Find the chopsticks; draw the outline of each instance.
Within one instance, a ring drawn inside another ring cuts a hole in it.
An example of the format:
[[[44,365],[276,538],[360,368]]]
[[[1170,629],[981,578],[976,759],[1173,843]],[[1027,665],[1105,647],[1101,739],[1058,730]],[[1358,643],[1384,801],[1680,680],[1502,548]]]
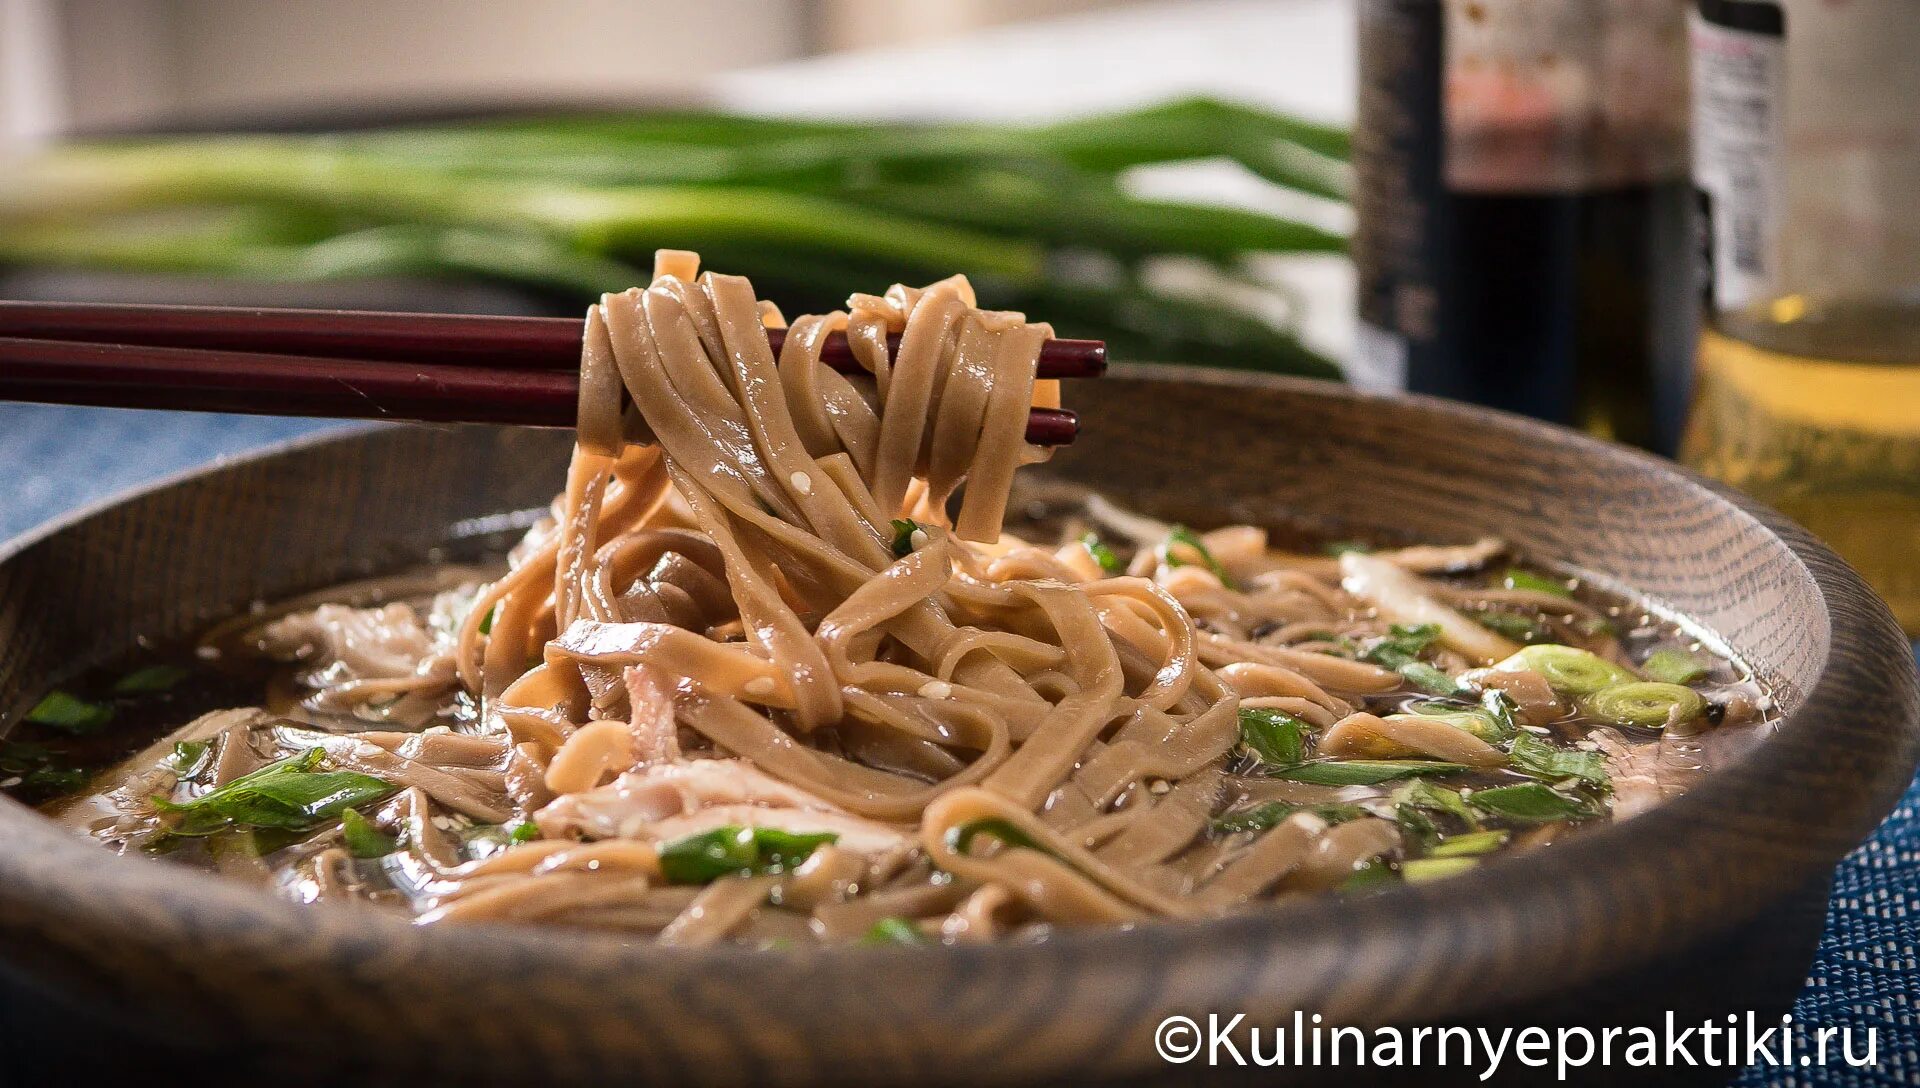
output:
[[[577,409],[581,320],[360,312],[0,302],[0,399],[91,405],[327,417],[572,426]],[[1038,374],[1044,378],[1093,377],[1105,371],[1105,346],[1100,341],[1054,340],[1042,352]],[[1030,413],[1026,440],[1041,445],[1067,445],[1077,433],[1077,418],[1069,411],[1035,408]],[[822,358],[837,369],[858,372],[843,335],[827,342]],[[785,331],[768,330],[776,352]]]
[[[416,363],[574,370],[579,364],[583,323],[581,319],[346,311],[0,301],[0,337],[191,348],[364,360],[399,360]],[[1049,340],[1041,355],[1037,377],[1044,379],[1094,378],[1106,370],[1106,348],[1102,340]],[[834,334],[824,344],[823,360],[842,372],[859,372],[843,335]],[[784,340],[785,330],[768,330],[769,343],[777,355]],[[888,339],[897,351],[898,335]]]

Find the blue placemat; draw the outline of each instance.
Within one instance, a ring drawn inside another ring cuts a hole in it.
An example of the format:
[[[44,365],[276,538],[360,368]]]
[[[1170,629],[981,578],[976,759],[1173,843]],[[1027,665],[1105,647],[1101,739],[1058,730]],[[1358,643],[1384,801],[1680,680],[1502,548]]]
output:
[[[1748,1069],[1735,1081],[1741,1088],[1920,1084],[1920,871],[1920,781],[1916,783],[1875,836],[1845,861],[1838,872],[1821,950],[1794,1013],[1800,1025],[1850,1027],[1858,1040],[1868,1026],[1878,1029],[1878,1068]],[[273,442],[342,424],[303,420],[0,404],[0,540],[98,498],[150,479]]]

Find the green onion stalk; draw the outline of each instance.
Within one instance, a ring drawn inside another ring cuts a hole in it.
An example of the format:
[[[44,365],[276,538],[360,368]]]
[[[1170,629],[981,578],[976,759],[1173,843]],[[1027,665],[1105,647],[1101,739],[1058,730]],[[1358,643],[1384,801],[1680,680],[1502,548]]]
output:
[[[1106,338],[1118,358],[1152,358],[1330,376],[1338,369],[1302,343],[1288,326],[1223,300],[1169,294],[1148,273],[1164,257],[1201,261],[1229,280],[1245,280],[1245,258],[1258,253],[1339,254],[1346,239],[1311,223],[1240,209],[1144,198],[1130,191],[1123,172],[1146,164],[1226,157],[1275,184],[1326,202],[1343,200],[1348,187],[1346,132],[1303,120],[1206,98],[1039,126],[822,122],[701,114],[561,116],[317,136],[235,136],[113,141],[65,146],[0,171],[0,262],[292,282],[383,276],[492,280],[534,289],[570,310],[599,293],[643,282],[654,248],[697,248],[711,267],[742,271],[791,312],[835,308],[852,288],[966,272],[986,303],[1052,320],[1063,334]]]

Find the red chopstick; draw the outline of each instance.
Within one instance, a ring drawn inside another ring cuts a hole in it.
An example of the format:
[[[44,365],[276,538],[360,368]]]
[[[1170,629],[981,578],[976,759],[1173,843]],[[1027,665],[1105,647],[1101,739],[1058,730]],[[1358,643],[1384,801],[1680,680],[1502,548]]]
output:
[[[578,368],[583,324],[580,319],[378,312],[73,303],[0,302],[0,338],[9,338],[204,349],[345,359],[403,361],[420,364],[502,367],[524,370],[570,370]],[[1038,377],[1049,379],[1093,378],[1106,370],[1106,348],[1102,340],[1053,340],[1046,344],[1039,359]],[[837,370],[858,372],[844,336],[836,333],[823,345],[823,359]],[[777,353],[786,333],[769,329],[769,341]]]
[[[0,337],[0,399],[99,406],[365,419],[490,423],[569,427],[575,422],[579,389],[577,370],[383,361],[145,345]],[[1077,417],[1070,411],[1032,408],[1025,438],[1034,445],[1069,445],[1077,433]]]

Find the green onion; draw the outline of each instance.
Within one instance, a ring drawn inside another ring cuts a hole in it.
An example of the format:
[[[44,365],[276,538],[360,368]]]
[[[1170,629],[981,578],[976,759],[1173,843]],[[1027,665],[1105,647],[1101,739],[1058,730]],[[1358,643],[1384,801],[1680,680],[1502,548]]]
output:
[[[489,609],[481,621],[478,630],[479,635],[490,635],[499,607],[497,603]]]
[[[914,550],[912,540],[914,533],[923,531],[923,527],[911,519],[895,519],[890,522],[893,532],[890,549],[896,558],[904,558]]]
[[[54,794],[76,793],[88,780],[90,776],[84,769],[46,765],[34,769],[22,777],[21,788]]]
[[[1504,725],[1492,714],[1480,709],[1456,709],[1440,703],[1423,701],[1411,705],[1408,712],[1387,715],[1387,720],[1425,719],[1443,722],[1490,743],[1506,740],[1511,734],[1510,727]]]
[[[1538,592],[1570,598],[1572,593],[1565,581],[1548,577],[1521,569],[1511,568],[1503,574],[1502,584],[1508,589]]]
[[[1429,857],[1404,861],[1400,867],[1401,876],[1407,883],[1424,883],[1458,875],[1474,868],[1479,862],[1478,857]]]
[[[537,824],[532,821],[519,821],[512,825],[508,835],[509,841],[514,844],[522,844],[539,840],[543,836]]]
[[[1442,837],[1442,832],[1430,816],[1416,807],[1403,805],[1395,808],[1395,821],[1400,827],[1403,837],[1410,842],[1424,849],[1429,847]]]
[[[1368,554],[1373,550],[1370,545],[1359,541],[1346,540],[1332,542],[1325,545],[1323,551],[1328,555],[1336,557],[1350,553]]]
[[[867,945],[919,945],[929,943],[925,934],[908,919],[895,916],[879,919],[863,936],[860,943]]]
[[[1511,736],[1519,732],[1518,711],[1517,704],[1502,689],[1490,688],[1483,692],[1480,701],[1482,708],[1493,718],[1505,735]]]
[[[1436,667],[1425,662],[1414,661],[1398,666],[1397,671],[1416,689],[1426,694],[1442,696],[1455,696],[1467,690],[1455,679]]]
[[[29,742],[10,741],[0,744],[0,772],[20,777],[18,785],[21,790],[49,794],[64,794],[74,792],[86,783],[90,775],[82,769],[58,766],[54,752],[46,746]]]
[[[1511,837],[1511,832],[1501,829],[1495,829],[1450,836],[1428,850],[1427,856],[1433,858],[1470,857],[1488,854],[1505,845]]]
[[[1053,853],[1007,819],[989,817],[956,826],[947,832],[947,844],[956,853],[967,854],[975,838],[983,834],[995,839],[1009,847],[1029,849],[1049,854]]]
[[[1241,707],[1238,714],[1241,742],[1264,763],[1280,766],[1301,764],[1306,758],[1306,738],[1312,728],[1304,720],[1278,709]]]
[[[1113,550],[1095,533],[1089,532],[1082,536],[1080,542],[1102,572],[1109,574],[1118,574],[1123,571],[1124,565]]]
[[[1468,769],[1464,764],[1416,760],[1348,760],[1311,762],[1281,769],[1275,774],[1280,778],[1304,783],[1331,786],[1370,785],[1418,776],[1455,774]]]
[[[1679,684],[1642,681],[1618,684],[1585,696],[1581,701],[1582,708],[1593,715],[1621,725],[1655,729],[1692,720],[1704,712],[1707,703],[1697,691]]]
[[[1502,635],[1520,642],[1533,642],[1545,636],[1545,627],[1535,619],[1509,612],[1492,609],[1474,611],[1471,618],[1476,622]]]
[[[1673,684],[1689,684],[1705,677],[1708,673],[1707,665],[1691,654],[1673,649],[1662,649],[1650,655],[1640,666],[1640,671],[1653,680]]]
[[[1363,891],[1396,882],[1397,878],[1393,868],[1383,859],[1376,857],[1368,859],[1355,867],[1354,872],[1339,885],[1338,890],[1344,892]]]
[[[658,853],[663,876],[673,884],[705,884],[724,877],[783,873],[797,867],[820,846],[838,841],[836,833],[794,833],[775,829],[724,826],[662,845]]]
[[[1367,816],[1367,810],[1357,805],[1335,803],[1307,805],[1273,801],[1232,810],[1212,820],[1209,826],[1214,833],[1225,834],[1266,831],[1275,827],[1297,812],[1308,812],[1332,825]]]
[[[1229,574],[1198,535],[1184,526],[1176,525],[1170,529],[1167,537],[1160,545],[1158,551],[1159,557],[1166,566],[1173,568],[1188,565],[1189,561],[1180,557],[1173,549],[1178,546],[1190,547],[1197,553],[1203,566],[1217,577],[1223,585],[1231,588],[1234,584]]]
[[[27,722],[78,735],[92,732],[106,725],[113,719],[115,711],[111,705],[87,702],[65,691],[55,690],[46,695],[25,717]]]
[[[190,777],[201,768],[209,750],[209,744],[203,741],[181,741],[175,743],[169,760],[174,770],[182,777]]]
[[[1389,800],[1397,808],[1415,808],[1447,813],[1457,817],[1470,828],[1478,827],[1478,817],[1459,791],[1433,783],[1423,778],[1413,780],[1398,788]]]
[[[314,770],[324,751],[314,747],[242,777],[189,801],[176,803],[160,796],[151,800],[157,811],[175,817],[169,830],[172,835],[198,837],[229,830],[258,829],[304,831],[339,815],[344,810],[386,797],[398,788],[380,779],[350,771],[323,772]]]
[[[357,810],[349,808],[341,813],[343,840],[348,851],[354,858],[369,859],[381,857],[393,852],[397,845],[397,838],[379,830]]]
[[[190,670],[179,665],[159,664],[138,669],[122,677],[112,687],[113,693],[122,695],[159,693],[169,690],[192,674]]]
[[[1588,819],[1601,814],[1597,807],[1585,801],[1560,793],[1541,783],[1531,782],[1474,791],[1466,795],[1468,803],[1485,813],[1513,822],[1531,824]]]
[[[11,774],[24,774],[44,766],[54,760],[55,756],[52,750],[41,744],[22,741],[0,742],[0,772]]]
[[[1415,659],[1438,639],[1441,633],[1440,625],[1429,623],[1411,626],[1394,624],[1389,627],[1389,634],[1371,645],[1364,653],[1363,660],[1389,668],[1395,668]]]
[[[1557,748],[1529,733],[1522,732],[1515,737],[1509,756],[1511,768],[1531,776],[1547,779],[1577,779],[1602,790],[1611,788],[1604,754],[1597,751],[1570,750]]]
[[[1635,680],[1631,672],[1588,651],[1559,644],[1538,644],[1524,647],[1492,668],[1504,671],[1532,671],[1540,674],[1556,691],[1576,695],[1587,695],[1615,685]]]
[[[1461,685],[1443,671],[1417,658],[1439,638],[1441,632],[1438,624],[1424,624],[1412,626],[1393,624],[1387,635],[1370,645],[1361,655],[1361,659],[1399,672],[1416,689],[1431,695],[1450,696],[1458,694],[1463,690]]]

